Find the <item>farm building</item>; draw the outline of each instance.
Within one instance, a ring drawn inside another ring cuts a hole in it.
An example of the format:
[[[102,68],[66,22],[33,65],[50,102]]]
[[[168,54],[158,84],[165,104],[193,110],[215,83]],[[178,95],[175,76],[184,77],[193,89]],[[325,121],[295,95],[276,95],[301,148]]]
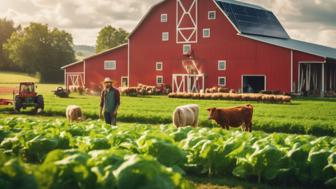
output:
[[[254,5],[232,0],[165,0],[153,6],[131,33],[127,44],[114,48],[72,64],[63,67],[65,75],[65,83],[68,88],[72,86],[82,86],[92,90],[99,89],[103,78],[108,76],[114,79],[117,87],[124,86],[136,86],[140,83],[148,85],[170,85],[174,92],[197,92],[213,86],[221,86],[243,92],[258,92],[262,90],[279,90],[283,92],[318,94],[336,90],[336,49],[292,39],[272,12],[260,6]]]

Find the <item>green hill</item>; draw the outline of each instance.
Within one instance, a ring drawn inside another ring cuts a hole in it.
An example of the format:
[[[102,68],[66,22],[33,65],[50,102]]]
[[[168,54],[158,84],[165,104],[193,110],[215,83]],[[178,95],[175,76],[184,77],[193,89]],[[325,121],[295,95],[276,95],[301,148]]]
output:
[[[90,56],[96,53],[95,47],[86,45],[75,45],[74,48],[76,55],[76,59],[81,60],[86,57]]]
[[[0,84],[13,84],[23,82],[39,82],[39,78],[32,76],[30,76],[24,73],[10,72],[0,72]]]

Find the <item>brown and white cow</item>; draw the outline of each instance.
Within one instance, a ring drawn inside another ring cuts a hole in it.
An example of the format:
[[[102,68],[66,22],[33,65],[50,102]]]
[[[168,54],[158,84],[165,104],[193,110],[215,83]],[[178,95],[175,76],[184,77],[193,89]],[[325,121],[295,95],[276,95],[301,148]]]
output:
[[[245,131],[252,132],[252,124],[253,110],[253,106],[249,104],[249,105],[230,108],[210,108],[208,109],[209,115],[209,120],[215,120],[217,124],[218,124],[224,129],[225,127],[228,131],[230,127],[239,127],[243,125],[245,126],[241,128]]]

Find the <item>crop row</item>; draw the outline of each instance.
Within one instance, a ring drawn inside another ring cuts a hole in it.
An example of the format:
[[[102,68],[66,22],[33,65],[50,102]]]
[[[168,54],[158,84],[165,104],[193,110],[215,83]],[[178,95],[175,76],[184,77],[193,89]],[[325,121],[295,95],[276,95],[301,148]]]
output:
[[[162,188],[182,188],[187,189],[195,188],[191,184],[182,177],[180,173],[175,172],[171,169],[164,166],[152,157],[143,155],[132,154],[128,151],[115,149],[103,150],[97,150],[87,153],[72,149],[68,150],[55,150],[49,153],[42,164],[38,166],[24,163],[17,158],[11,158],[7,156],[0,155],[0,181],[2,189],[10,189],[14,188],[27,189],[48,188],[79,189],[77,188],[88,189],[92,189],[96,188],[103,189],[115,189],[119,188],[123,189],[130,188]]]
[[[249,133],[233,132],[217,129],[200,128],[194,129],[189,127],[176,129],[170,126],[155,127],[151,126],[125,126],[117,128],[112,128],[99,122],[93,121],[70,125],[62,121],[45,121],[18,119],[5,119],[0,121],[1,128],[0,133],[0,153],[18,157],[30,165],[31,163],[40,164],[37,173],[49,176],[39,177],[35,175],[40,186],[50,186],[50,184],[63,184],[54,182],[66,178],[62,173],[70,175],[79,170],[79,175],[73,178],[76,182],[80,179],[85,182],[92,177],[87,176],[93,174],[89,187],[95,187],[99,181],[108,179],[112,173],[115,185],[120,187],[121,180],[118,169],[127,169],[127,180],[137,179],[140,177],[149,178],[145,181],[157,183],[157,179],[166,179],[168,184],[166,188],[185,188],[192,187],[180,176],[186,174],[195,174],[207,176],[224,176],[229,175],[244,179],[270,183],[327,186],[336,187],[336,139],[329,137],[315,137],[303,135],[267,134],[260,132]],[[141,163],[134,165],[130,159],[133,153],[136,157],[153,163]],[[97,165],[90,165],[89,162],[100,162],[100,160],[94,161],[91,158],[101,158],[104,163]],[[172,185],[172,177],[180,178]],[[64,149],[55,152],[54,149]],[[148,179],[155,177],[155,180]],[[96,154],[104,154],[100,156]]]

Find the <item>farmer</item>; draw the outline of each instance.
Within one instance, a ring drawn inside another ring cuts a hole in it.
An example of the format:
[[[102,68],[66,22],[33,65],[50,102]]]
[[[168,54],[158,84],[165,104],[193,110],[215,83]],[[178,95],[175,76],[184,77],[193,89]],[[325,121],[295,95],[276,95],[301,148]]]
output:
[[[120,105],[120,95],[119,91],[112,86],[112,82],[111,78],[107,77],[104,81],[104,87],[105,87],[101,94],[100,109],[100,118],[102,118],[104,113],[105,122],[108,124],[114,125],[115,126],[116,124],[117,112]]]

